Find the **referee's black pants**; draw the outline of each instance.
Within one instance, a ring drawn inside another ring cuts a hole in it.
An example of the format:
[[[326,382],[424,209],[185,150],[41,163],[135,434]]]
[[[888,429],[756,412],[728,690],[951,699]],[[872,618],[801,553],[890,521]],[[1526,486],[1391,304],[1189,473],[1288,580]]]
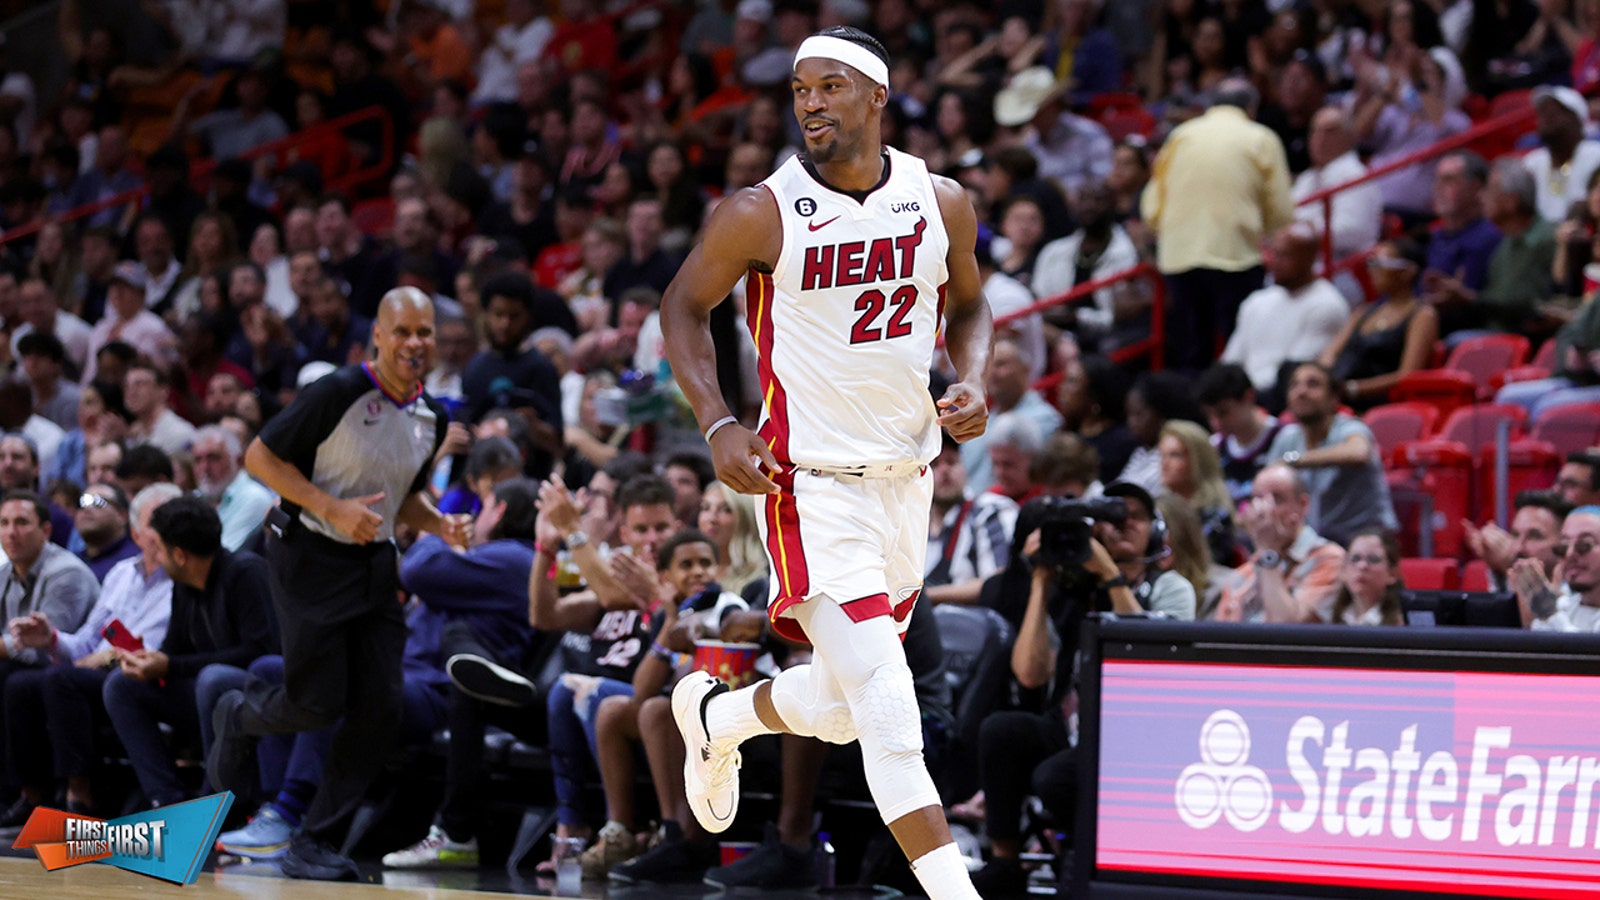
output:
[[[317,731],[339,723],[323,767],[322,782],[303,821],[306,832],[337,845],[332,833],[359,805],[366,790],[381,771],[401,723],[403,686],[402,661],[407,632],[402,608],[397,599],[399,586],[395,546],[390,541],[366,546],[345,545],[295,527],[286,538],[266,537],[266,554],[273,575],[273,598],[282,640],[285,683],[273,686],[254,678],[246,688],[240,723],[245,734],[260,735]]]

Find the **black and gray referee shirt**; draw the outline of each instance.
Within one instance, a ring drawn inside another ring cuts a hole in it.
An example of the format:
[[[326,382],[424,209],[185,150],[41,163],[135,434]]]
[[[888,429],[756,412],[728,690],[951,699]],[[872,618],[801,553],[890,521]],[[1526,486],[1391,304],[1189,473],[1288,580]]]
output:
[[[433,457],[446,435],[448,415],[444,407],[419,387],[409,398],[392,396],[383,389],[368,362],[343,367],[304,388],[292,404],[266,423],[258,436],[266,447],[283,460],[295,466],[314,485],[335,498],[346,499],[384,492],[385,499],[370,507],[382,517],[376,540],[380,542],[392,539],[395,516],[408,495],[427,487]],[[313,532],[346,544],[352,541],[320,517],[285,501],[284,510]]]

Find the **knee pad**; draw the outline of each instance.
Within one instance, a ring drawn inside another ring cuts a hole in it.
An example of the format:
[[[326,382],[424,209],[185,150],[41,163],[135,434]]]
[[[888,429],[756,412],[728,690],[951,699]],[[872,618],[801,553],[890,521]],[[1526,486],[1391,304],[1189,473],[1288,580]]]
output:
[[[860,688],[854,692],[856,721],[861,724],[862,757],[868,783],[882,819],[887,825],[916,810],[940,804],[940,797],[926,767],[922,752],[923,746],[920,712],[910,671],[902,662],[878,666]]]
[[[857,730],[851,709],[843,699],[827,696],[816,683],[809,665],[782,671],[773,681],[770,695],[775,709],[785,725],[798,735],[816,738],[832,744],[849,744],[857,739]]]
[[[923,748],[920,710],[915,693],[913,675],[905,663],[888,663],[876,668],[856,693],[859,705],[857,721],[867,723],[885,752],[898,755],[920,753]]]

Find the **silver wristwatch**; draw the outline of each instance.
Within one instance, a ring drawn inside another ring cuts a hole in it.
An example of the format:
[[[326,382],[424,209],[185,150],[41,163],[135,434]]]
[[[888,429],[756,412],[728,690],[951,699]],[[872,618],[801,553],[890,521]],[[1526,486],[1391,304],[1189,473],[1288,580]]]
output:
[[[582,547],[589,542],[589,537],[583,530],[576,530],[566,537],[565,542],[567,549],[573,551]]]
[[[1285,568],[1285,560],[1280,553],[1271,549],[1263,549],[1257,555],[1257,565],[1264,568],[1281,570]]]

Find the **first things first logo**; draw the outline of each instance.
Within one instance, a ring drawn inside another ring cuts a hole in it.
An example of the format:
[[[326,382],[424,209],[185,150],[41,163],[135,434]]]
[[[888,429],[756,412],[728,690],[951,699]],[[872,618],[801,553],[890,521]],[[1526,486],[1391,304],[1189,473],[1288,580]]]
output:
[[[36,808],[13,844],[13,849],[33,849],[46,871],[99,862],[180,884],[193,884],[216,839],[234,799],[229,791],[108,821],[47,808]]]

